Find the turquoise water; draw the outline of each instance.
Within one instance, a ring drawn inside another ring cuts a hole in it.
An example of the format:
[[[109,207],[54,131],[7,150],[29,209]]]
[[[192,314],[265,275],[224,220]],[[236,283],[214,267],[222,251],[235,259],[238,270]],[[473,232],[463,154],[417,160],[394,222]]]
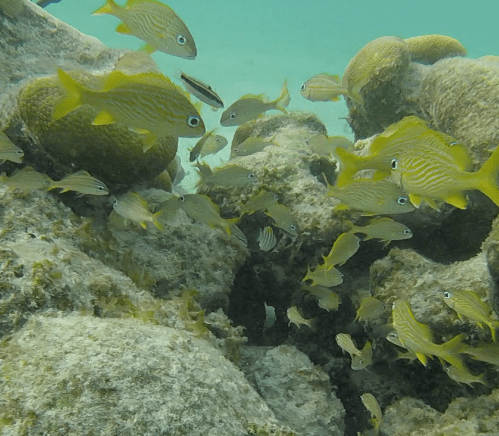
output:
[[[405,38],[425,34],[439,33],[455,37],[467,48],[469,57],[474,58],[489,54],[499,54],[499,40],[497,36],[497,22],[499,15],[499,2],[482,0],[473,2],[442,0],[436,1],[426,0],[415,2],[389,0],[379,1],[360,0],[331,2],[327,0],[305,1],[256,0],[251,2],[239,0],[191,1],[172,0],[167,2],[185,22],[194,37],[199,53],[195,60],[186,60],[159,52],[152,56],[165,74],[174,79],[181,70],[211,85],[224,100],[226,107],[246,93],[265,93],[272,99],[278,97],[284,78],[288,78],[291,96],[289,109],[314,112],[326,124],[329,134],[351,136],[351,132],[344,118],[348,112],[343,99],[338,102],[310,102],[299,96],[300,85],[313,75],[323,72],[341,75],[349,61],[364,44],[380,36],[393,35]],[[47,11],[83,32],[97,38],[110,47],[138,49],[143,42],[132,36],[122,35],[114,31],[120,20],[110,15],[91,16],[92,12],[104,4],[104,0],[63,0],[59,3],[47,5]],[[205,109],[202,115],[208,130],[219,125],[220,111],[215,112]],[[179,143],[179,154],[185,162],[188,148],[193,146],[198,139],[180,138]],[[228,159],[228,147],[223,152],[205,160],[212,165],[217,165]],[[217,133],[226,136],[230,141],[235,128],[219,128]]]

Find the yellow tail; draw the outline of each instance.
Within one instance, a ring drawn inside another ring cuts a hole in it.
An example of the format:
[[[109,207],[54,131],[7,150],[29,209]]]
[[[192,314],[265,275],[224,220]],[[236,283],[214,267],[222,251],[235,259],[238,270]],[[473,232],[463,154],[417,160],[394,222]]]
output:
[[[478,172],[478,184],[477,189],[479,190],[487,196],[499,207],[499,186],[497,182],[497,179],[499,175],[499,146],[498,146],[487,161]]]
[[[160,210],[152,216],[152,221],[153,223],[157,228],[160,232],[164,232],[164,227],[163,223],[157,219],[162,215],[163,211],[164,210]]]
[[[275,102],[275,108],[285,113],[287,112],[286,109],[288,106],[290,102],[290,95],[289,90],[287,86],[287,79],[285,79],[280,96],[278,98]]]
[[[81,85],[65,72],[59,68],[58,73],[60,81],[67,95],[60,101],[56,105],[53,112],[52,116],[53,120],[57,120],[63,117],[75,109],[82,105],[81,96],[82,92],[84,89],[82,85]]]
[[[336,182],[336,186],[341,187],[347,184],[358,171],[364,169],[361,164],[362,158],[355,155],[346,151],[345,149],[338,147],[336,150],[337,157],[340,165],[339,173]]]
[[[92,13],[92,15],[105,14],[113,14],[115,10],[119,7],[114,1],[115,0],[106,0],[106,4],[102,7]]]

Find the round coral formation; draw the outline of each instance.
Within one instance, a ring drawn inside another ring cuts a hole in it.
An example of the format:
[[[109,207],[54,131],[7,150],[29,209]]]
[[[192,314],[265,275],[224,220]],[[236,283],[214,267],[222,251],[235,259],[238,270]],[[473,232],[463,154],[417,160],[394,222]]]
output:
[[[144,153],[143,148],[143,135],[135,132],[120,124],[91,125],[100,110],[88,105],[83,105],[56,121],[51,120],[55,104],[64,96],[56,76],[34,80],[23,89],[20,95],[20,114],[29,129],[37,138],[39,146],[50,156],[56,172],[50,176],[61,177],[68,173],[83,169],[104,182],[112,189],[118,185],[131,185],[153,179],[166,169],[175,156],[178,142],[176,137],[166,137],[159,139],[153,147]],[[94,76],[82,71],[74,71],[69,74],[79,82],[93,89],[98,89],[102,84],[104,76]]]

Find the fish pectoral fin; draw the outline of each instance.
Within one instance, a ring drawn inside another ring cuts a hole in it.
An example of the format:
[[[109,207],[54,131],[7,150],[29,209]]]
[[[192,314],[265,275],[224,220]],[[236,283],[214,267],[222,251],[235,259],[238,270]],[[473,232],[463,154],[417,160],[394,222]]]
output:
[[[120,23],[116,28],[116,32],[123,34],[132,34],[131,30],[123,23]]]
[[[144,44],[146,45],[142,46],[140,50],[145,52],[149,54],[150,54],[154,53],[157,49],[154,47],[148,44]]]
[[[419,361],[425,366],[427,365],[427,359],[425,354],[421,353],[415,353]]]
[[[157,138],[155,134],[149,132],[143,140],[143,150],[144,154],[146,152],[155,145]]]
[[[421,204],[422,200],[422,198],[418,195],[413,194],[409,194],[409,198],[411,203],[417,208],[419,208]]]
[[[101,111],[92,122],[92,125],[104,125],[111,124],[115,123],[115,121],[111,114],[105,111]]]
[[[466,209],[467,207],[467,201],[463,195],[459,193],[457,193],[444,198],[444,201],[458,208],[462,209]]]
[[[346,205],[347,204],[341,203],[334,207],[335,210],[346,210],[350,208]]]

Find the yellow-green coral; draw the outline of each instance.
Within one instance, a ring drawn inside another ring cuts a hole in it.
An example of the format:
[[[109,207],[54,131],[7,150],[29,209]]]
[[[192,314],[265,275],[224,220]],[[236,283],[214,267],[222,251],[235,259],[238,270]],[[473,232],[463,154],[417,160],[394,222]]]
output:
[[[0,12],[12,18],[13,18],[24,10],[24,5],[22,1],[23,0],[0,0]]]
[[[375,39],[364,46],[350,61],[344,73],[343,84],[347,86],[349,96],[359,103],[364,102],[361,94],[362,88],[370,82],[385,82],[389,81],[394,77],[399,76],[401,71],[408,66],[410,58],[404,42],[401,38],[388,36]]]
[[[429,35],[423,35],[405,39],[404,41],[413,61],[432,64],[443,58],[466,55],[466,49],[459,41],[451,37],[444,35],[433,34]]]
[[[177,139],[173,137],[166,137],[159,140],[148,152],[144,153],[142,144],[143,136],[119,124],[102,125],[96,126],[91,124],[99,110],[89,105],[83,105],[59,120],[52,121],[53,106],[63,95],[56,76],[46,78],[36,79],[23,89],[20,95],[20,114],[29,129],[37,138],[39,144],[48,154],[62,174],[55,174],[60,177],[65,172],[83,168],[109,185],[118,184],[129,185],[153,179],[163,171],[174,158],[177,148]],[[104,76],[94,76],[86,72],[77,70],[69,74],[88,87],[96,89],[101,86]]]

